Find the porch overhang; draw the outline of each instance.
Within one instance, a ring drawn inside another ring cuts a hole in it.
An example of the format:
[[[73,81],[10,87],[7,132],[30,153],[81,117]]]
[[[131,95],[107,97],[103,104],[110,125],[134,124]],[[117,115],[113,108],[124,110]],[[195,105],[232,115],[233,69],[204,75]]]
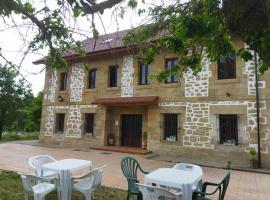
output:
[[[159,99],[159,96],[141,96],[139,97],[121,97],[111,98],[107,97],[101,98],[97,98],[93,103],[93,104],[100,105],[146,105],[157,104]]]

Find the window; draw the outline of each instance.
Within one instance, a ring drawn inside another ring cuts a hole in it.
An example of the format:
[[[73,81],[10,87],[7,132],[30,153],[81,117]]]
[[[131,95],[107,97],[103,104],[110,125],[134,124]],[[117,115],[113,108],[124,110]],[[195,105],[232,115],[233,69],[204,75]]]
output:
[[[218,61],[218,78],[219,80],[226,79],[235,79],[236,77],[236,58],[235,54],[231,54],[228,56],[220,56],[220,59]]]
[[[60,74],[60,89],[59,87],[60,91],[65,91],[66,90],[67,80],[67,74],[68,73],[64,72]]]
[[[237,115],[219,115],[219,121],[220,139],[220,144],[231,144],[238,145],[238,120]]]
[[[164,140],[169,141],[177,141],[178,129],[178,114],[164,114]]]
[[[174,74],[173,71],[174,65],[175,67],[178,63],[178,60],[176,59],[166,59],[165,62],[165,66],[166,70],[170,70],[168,71],[170,72],[166,81],[164,82],[167,83],[177,83],[178,81],[178,75],[179,75],[178,73]]]
[[[109,69],[109,87],[117,87],[118,70],[118,66],[110,66]]]
[[[58,133],[63,133],[64,131],[65,115],[64,113],[59,113],[57,114],[56,115],[56,121],[55,132]]]
[[[140,65],[139,72],[139,85],[148,85],[149,83],[150,66],[149,64],[145,64],[141,63]]]
[[[86,113],[85,116],[85,135],[93,135],[94,133],[94,113]]]
[[[96,88],[96,73],[97,69],[91,69],[89,72],[89,83],[88,88],[92,89]]]

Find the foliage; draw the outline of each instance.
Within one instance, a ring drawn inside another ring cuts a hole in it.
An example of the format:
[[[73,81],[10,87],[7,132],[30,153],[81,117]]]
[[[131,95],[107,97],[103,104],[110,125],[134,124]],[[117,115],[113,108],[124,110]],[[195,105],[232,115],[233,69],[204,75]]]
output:
[[[7,200],[12,200],[23,199],[24,197],[24,192],[21,179],[20,178],[15,172],[4,171],[0,171],[0,199]],[[105,187],[102,188],[103,198],[105,200],[111,200],[113,199],[122,200],[126,199],[126,191],[111,188]],[[82,194],[76,191],[72,191],[72,200],[83,200],[84,198]],[[46,198],[48,200],[53,200],[57,199],[57,195],[56,192],[53,192],[47,195]],[[99,199],[99,191],[98,191],[94,193],[94,199]],[[134,200],[133,196],[131,199]]]
[[[205,56],[212,61],[218,60],[221,55],[226,55],[236,52],[240,57],[246,61],[254,59],[249,50],[254,50],[258,53],[259,57],[260,72],[264,72],[269,68],[270,62],[270,0],[188,0],[184,1],[178,0],[169,0],[166,4],[158,5],[152,4],[149,9],[143,8],[137,9],[138,16],[147,16],[148,22],[135,30],[131,30],[125,40],[125,44],[138,46],[140,51],[138,57],[145,63],[151,63],[154,56],[158,54],[165,48],[170,50],[179,57],[179,63],[173,71],[174,74],[191,69],[197,74],[201,69],[202,58]],[[65,21],[71,18],[76,19],[80,17],[84,17],[89,20],[89,25],[92,30],[94,38],[98,37],[99,33],[95,25],[95,16],[117,5],[121,10],[120,17],[124,17],[126,9],[122,4],[134,9],[138,8],[139,3],[144,4],[145,0],[105,0],[101,1],[75,0],[57,0],[55,5],[50,7],[47,3],[41,8],[35,8],[31,1],[15,0],[0,0],[0,15],[5,19],[17,15],[21,15],[23,19],[32,23],[39,30],[31,42],[29,48],[32,50],[38,50],[49,46],[49,53],[45,62],[47,66],[54,68],[62,68],[67,66],[67,62],[63,57],[65,50],[70,49],[78,53],[78,55],[84,56],[85,52],[82,44],[72,37],[72,30]],[[242,39],[248,46],[236,51],[232,41],[233,37]],[[159,81],[165,79],[170,72],[165,71],[155,76]]]
[[[20,114],[22,110],[23,107],[29,103],[29,99],[31,99],[32,94],[30,90],[28,85],[23,81],[25,80],[20,79],[17,75],[12,69],[7,66],[1,66],[0,64],[0,117],[1,115],[0,122],[0,138],[1,140],[3,130],[4,130],[11,126],[18,118],[17,118]]]
[[[144,131],[143,136],[144,141],[148,141],[147,140],[148,135],[146,131],[145,133]]]
[[[24,111],[26,114],[27,123],[24,128],[25,131],[29,132],[34,131],[38,131],[40,130],[41,118],[42,107],[43,97],[43,92],[39,92],[37,96],[32,99],[31,103],[27,105],[24,109]]]
[[[254,50],[259,54],[260,73],[266,71],[270,65],[270,12],[268,12],[270,7],[270,1],[264,0],[260,1],[250,0],[191,0],[187,1],[176,1],[172,4],[150,7],[147,13],[152,19],[150,23],[133,30],[125,37],[125,45],[138,45],[140,50],[138,58],[145,63],[151,63],[155,55],[159,54],[162,49],[168,49],[179,57],[179,65],[174,67],[174,74],[192,69],[195,74],[201,70],[202,57],[206,56],[210,61],[217,61],[221,55],[228,55],[232,53],[236,53],[246,61],[253,59],[253,55],[249,51]],[[236,52],[233,42],[233,38],[240,38],[248,45]],[[169,71],[164,71],[154,76],[160,81],[165,79],[168,75]],[[137,13],[141,15],[141,9]]]
[[[38,138],[39,133],[37,132],[26,133],[22,132],[4,132],[2,138],[1,142],[15,141],[22,140],[37,140]]]
[[[255,148],[250,148],[249,153],[251,157],[252,160],[256,160],[257,158],[257,152]]]

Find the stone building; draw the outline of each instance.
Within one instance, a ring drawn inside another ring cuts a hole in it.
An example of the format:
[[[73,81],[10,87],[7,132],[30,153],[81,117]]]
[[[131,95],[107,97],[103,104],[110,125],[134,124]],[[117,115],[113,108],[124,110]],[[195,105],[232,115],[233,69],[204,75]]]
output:
[[[170,68],[177,60],[173,54],[165,50],[149,65],[143,65],[137,60],[133,49],[123,46],[122,39],[127,31],[122,31],[102,36],[98,40],[90,39],[81,42],[86,51],[86,56],[81,58],[72,50],[67,51],[65,56],[69,63],[69,69],[47,70],[46,74],[40,138],[40,142],[57,144],[67,147],[91,147],[107,145],[108,134],[114,136],[116,146],[124,146],[141,147],[143,133],[148,132],[148,150],[158,154],[177,155],[179,159],[218,163],[224,165],[229,161],[238,166],[248,166],[250,157],[248,151],[251,146],[257,148],[257,133],[255,71],[254,62],[246,62],[235,56],[221,57],[220,62],[210,63],[207,59],[203,59],[203,70],[196,76],[189,72],[181,76],[171,75],[163,84],[148,78],[148,74],[159,72],[166,67]],[[269,152],[270,142],[270,72],[259,76],[260,118],[262,167],[270,167],[270,156]],[[236,39],[235,44],[237,49],[243,47],[244,43]],[[40,64],[45,60],[41,59],[33,63]]]

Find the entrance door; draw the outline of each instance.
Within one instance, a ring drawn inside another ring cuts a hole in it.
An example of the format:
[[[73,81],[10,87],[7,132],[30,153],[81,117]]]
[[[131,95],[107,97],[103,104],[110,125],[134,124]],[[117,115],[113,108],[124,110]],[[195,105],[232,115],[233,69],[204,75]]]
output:
[[[122,115],[122,133],[121,142],[122,146],[141,147],[142,137],[142,115],[138,115],[126,114],[124,115]]]

